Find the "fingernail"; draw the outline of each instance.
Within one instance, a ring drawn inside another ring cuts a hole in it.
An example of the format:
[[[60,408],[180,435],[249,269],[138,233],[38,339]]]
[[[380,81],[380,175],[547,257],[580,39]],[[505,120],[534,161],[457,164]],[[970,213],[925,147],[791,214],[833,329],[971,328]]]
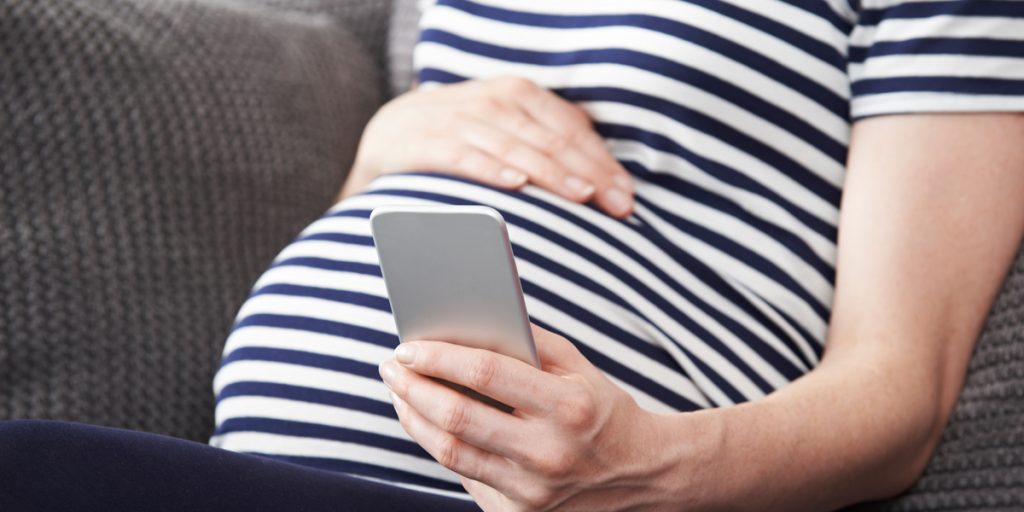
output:
[[[399,403],[400,399],[397,395],[397,394],[392,391],[388,391],[391,399],[392,404],[397,407]]]
[[[390,384],[394,379],[396,375],[396,371],[395,364],[393,360],[390,359],[385,361],[380,365],[379,370],[381,376],[384,382],[390,386]]]
[[[623,190],[633,190],[634,184],[632,178],[626,175],[620,174],[615,174],[612,179],[613,183],[619,188]]]
[[[518,185],[524,183],[526,180],[526,175],[520,172],[510,168],[500,170],[499,177],[503,182],[513,185]]]
[[[594,190],[594,186],[577,177],[569,174],[564,181],[566,187],[575,193],[582,195],[590,195]]]
[[[630,207],[630,198],[627,193],[617,188],[611,188],[604,193],[604,198],[609,207],[616,212],[623,213],[627,211]]]
[[[415,343],[401,343],[395,350],[396,359],[402,364],[409,365],[414,362],[418,351],[418,345]]]

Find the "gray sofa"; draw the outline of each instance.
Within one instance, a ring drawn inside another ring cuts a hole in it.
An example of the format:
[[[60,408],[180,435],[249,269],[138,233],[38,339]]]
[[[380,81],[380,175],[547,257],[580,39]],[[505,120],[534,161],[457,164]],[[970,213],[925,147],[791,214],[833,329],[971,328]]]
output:
[[[0,418],[52,418],[131,428],[205,442],[212,428],[211,379],[233,316],[255,278],[299,229],[327,208],[344,179],[363,125],[385,99],[408,86],[415,25],[414,0],[87,0],[0,0]],[[922,480],[904,496],[890,502],[864,505],[859,510],[1024,510],[1024,257],[1018,257],[974,355],[968,380],[941,445]]]

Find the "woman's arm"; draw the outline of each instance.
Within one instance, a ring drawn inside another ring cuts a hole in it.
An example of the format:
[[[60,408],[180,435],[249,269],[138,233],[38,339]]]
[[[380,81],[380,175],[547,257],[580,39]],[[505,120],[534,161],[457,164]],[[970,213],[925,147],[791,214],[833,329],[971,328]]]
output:
[[[536,328],[534,333],[544,371],[495,353],[434,341],[403,343],[396,353],[399,362],[387,361],[380,367],[405,430],[443,464],[464,476],[464,485],[485,510],[830,510],[854,502],[894,495],[912,484],[927,463],[954,404],[979,330],[1024,232],[1024,115],[898,115],[858,122],[854,131],[840,224],[837,288],[829,339],[822,363],[807,375],[763,400],[728,408],[668,415],[645,412],[560,336]],[[515,415],[504,414],[439,384],[427,376],[459,383],[516,408]]]
[[[1024,115],[917,115],[882,117],[858,122],[854,129],[840,221],[837,286],[826,352],[820,366],[796,382],[762,400],[727,409],[706,411],[673,419],[679,432],[691,432],[694,426],[702,431],[705,449],[694,459],[690,443],[680,442],[680,488],[702,493],[710,501],[769,510],[827,510],[858,501],[895,495],[910,486],[921,473],[937,443],[958,396],[975,341],[1024,232]],[[692,467],[692,460],[707,459],[705,470]]]

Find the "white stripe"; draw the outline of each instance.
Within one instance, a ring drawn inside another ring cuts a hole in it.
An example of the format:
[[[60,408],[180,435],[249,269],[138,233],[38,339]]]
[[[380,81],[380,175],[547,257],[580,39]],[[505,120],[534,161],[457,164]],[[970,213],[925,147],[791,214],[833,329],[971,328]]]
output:
[[[676,123],[667,123],[668,119],[662,114],[622,104],[601,102],[587,104],[589,110],[597,112],[598,118],[616,120],[620,123],[638,127],[662,126],[661,134],[675,141],[685,148],[707,159],[728,166],[733,169],[772,190],[789,201],[830,224],[836,224],[838,217],[838,208],[809,190],[801,183],[762,161],[695,128]]]
[[[642,194],[657,206],[679,217],[704,227],[759,255],[777,267],[822,304],[829,304],[833,294],[833,284],[826,279],[816,270],[788,248],[775,239],[732,216],[665,189],[645,183],[637,183],[638,193]]]
[[[776,0],[753,2],[746,0],[725,0],[726,2],[742,9],[768,18],[793,30],[827,45],[831,47],[841,54],[845,53],[847,35],[828,22],[825,18],[789,3]],[[835,13],[849,21],[853,14],[849,12],[849,7],[845,0],[824,0]],[[731,39],[742,39],[735,32],[723,31],[723,37]],[[785,58],[779,58],[769,52],[768,56],[784,62]]]
[[[389,348],[355,339],[296,329],[261,326],[254,326],[240,328],[232,332],[225,345],[223,356],[227,357],[236,350],[250,347],[284,349],[335,357],[339,357],[374,365],[378,365],[386,359],[393,356],[393,351]]]
[[[866,64],[855,63],[850,65],[850,75],[853,80],[898,77],[949,76],[1024,80],[1024,58],[992,57],[952,55],[890,55],[870,58]]]
[[[802,323],[802,327],[817,339],[824,340],[827,324],[805,301],[774,280],[751,268],[731,255],[717,249],[690,235],[679,230],[641,205],[637,205],[636,210],[644,215],[652,224],[657,224],[656,228],[671,241],[703,262],[714,262],[724,273],[729,274],[784,311]]]
[[[238,314],[239,319],[259,314],[290,315],[332,321],[343,321],[349,324],[376,330],[385,333],[396,333],[393,317],[390,313],[354,304],[337,302],[318,298],[267,294],[253,296],[243,305]]]
[[[214,379],[214,391],[219,395],[225,386],[237,382],[262,382],[312,388],[334,392],[342,392],[390,404],[390,399],[386,388],[381,380],[362,377],[348,373],[288,363],[254,360],[239,360],[230,362],[221,367]]]
[[[853,100],[851,110],[853,117],[858,118],[883,114],[907,113],[1004,112],[1024,112],[1024,97],[1000,95],[975,95],[948,93],[900,92],[860,96]]]
[[[243,418],[262,418],[307,423],[374,433],[407,441],[411,440],[398,421],[394,419],[352,409],[306,402],[290,399],[262,396],[239,396],[226,398],[220,401],[216,408],[217,425],[221,427],[227,420]]]
[[[303,258],[308,257],[328,259],[342,259],[349,262],[375,265],[379,263],[376,251],[373,246],[346,243],[315,240],[304,240],[306,241],[295,242],[288,246],[277,256],[276,260],[281,261],[291,258]]]
[[[374,275],[369,275],[352,272],[327,270],[318,268],[294,265],[288,265],[271,268],[262,275],[254,286],[254,291],[258,291],[267,286],[278,284],[285,284],[351,291],[363,293],[381,298],[387,298],[386,290],[382,278]]]
[[[726,198],[731,199],[743,207],[745,211],[766,222],[774,224],[798,237],[808,245],[822,261],[834,266],[836,254],[835,243],[809,227],[777,203],[762,196],[720,181],[717,177],[701,171],[687,161],[671,153],[659,151],[637,141],[622,139],[608,139],[608,145],[613,154],[619,159],[636,161],[644,165],[651,172],[662,173],[684,180]]]
[[[850,46],[867,47],[875,42],[902,41],[924,38],[974,38],[1024,41],[1024,20],[1009,17],[939,15],[924,18],[902,19],[898,18],[884,19],[881,24],[873,26],[860,26],[850,34]]]
[[[221,448],[233,451],[255,453],[280,456],[305,457],[351,461],[385,468],[396,469],[453,483],[459,483],[458,475],[437,463],[414,456],[365,445],[322,439],[291,436],[258,432],[238,432],[224,436],[219,440]]]

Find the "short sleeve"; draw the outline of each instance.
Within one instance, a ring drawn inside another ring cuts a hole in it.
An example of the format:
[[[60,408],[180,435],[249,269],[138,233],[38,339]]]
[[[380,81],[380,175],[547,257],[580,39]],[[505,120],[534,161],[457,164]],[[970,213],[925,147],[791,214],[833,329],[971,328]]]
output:
[[[1024,0],[861,0],[856,24],[850,35],[848,71],[851,83],[851,116],[855,119],[877,115],[920,112],[979,112],[1024,111]]]

